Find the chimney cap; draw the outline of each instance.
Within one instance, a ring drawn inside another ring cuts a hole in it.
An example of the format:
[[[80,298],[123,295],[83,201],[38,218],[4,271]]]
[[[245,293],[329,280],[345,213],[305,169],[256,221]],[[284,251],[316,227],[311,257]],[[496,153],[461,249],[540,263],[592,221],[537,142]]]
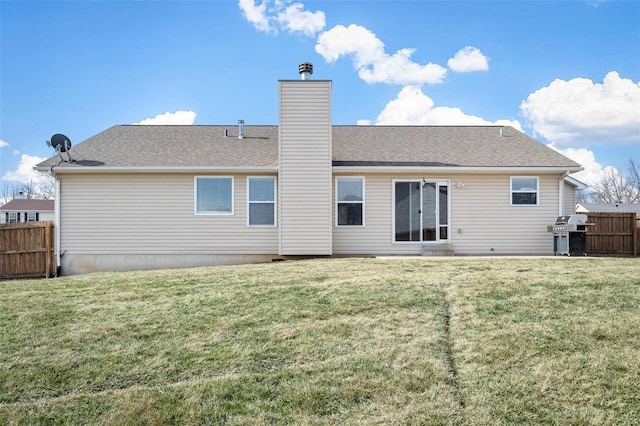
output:
[[[310,78],[310,77],[313,73],[313,64],[308,62],[307,62],[300,64],[298,68],[299,73],[302,77],[303,80],[306,80]]]

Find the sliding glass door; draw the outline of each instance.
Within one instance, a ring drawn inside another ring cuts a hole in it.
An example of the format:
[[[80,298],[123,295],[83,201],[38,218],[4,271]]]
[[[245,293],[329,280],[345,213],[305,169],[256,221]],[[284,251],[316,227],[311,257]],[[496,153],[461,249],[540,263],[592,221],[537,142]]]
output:
[[[449,183],[445,181],[394,181],[394,242],[436,242],[449,239]]]

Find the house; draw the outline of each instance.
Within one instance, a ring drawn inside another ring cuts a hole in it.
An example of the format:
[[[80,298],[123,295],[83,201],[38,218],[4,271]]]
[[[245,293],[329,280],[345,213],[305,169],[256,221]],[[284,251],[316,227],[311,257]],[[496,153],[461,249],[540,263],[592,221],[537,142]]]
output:
[[[25,222],[48,221],[54,220],[54,200],[24,199],[14,199],[0,207],[0,223],[14,223]]]
[[[35,167],[57,177],[58,251],[63,275],[103,270],[121,270],[257,262],[300,256],[344,256],[444,254],[467,255],[553,255],[553,236],[545,229],[558,215],[574,213],[576,187],[566,176],[581,169],[580,165],[518,131],[506,126],[369,126],[331,125],[331,80],[279,80],[279,125],[226,125],[163,126],[117,125],[72,147],[73,162],[54,156]]]
[[[576,204],[576,213],[580,213],[584,214],[592,212],[605,213],[636,213],[636,215],[640,216],[640,204],[620,203],[605,204],[603,203],[591,203],[581,202]]]

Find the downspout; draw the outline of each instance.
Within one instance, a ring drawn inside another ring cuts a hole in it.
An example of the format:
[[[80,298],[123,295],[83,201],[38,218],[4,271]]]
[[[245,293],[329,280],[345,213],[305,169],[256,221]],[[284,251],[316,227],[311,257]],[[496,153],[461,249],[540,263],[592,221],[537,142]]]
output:
[[[61,252],[60,248],[61,226],[60,198],[61,194],[61,184],[60,180],[54,172],[53,170],[54,166],[52,166],[50,170],[50,174],[55,178],[55,195],[54,204],[55,236],[55,244],[56,266],[56,276],[61,276]]]
[[[559,201],[558,212],[558,216],[563,216],[564,214],[564,181],[565,177],[569,175],[569,171],[565,171],[563,175],[560,177],[559,182]]]

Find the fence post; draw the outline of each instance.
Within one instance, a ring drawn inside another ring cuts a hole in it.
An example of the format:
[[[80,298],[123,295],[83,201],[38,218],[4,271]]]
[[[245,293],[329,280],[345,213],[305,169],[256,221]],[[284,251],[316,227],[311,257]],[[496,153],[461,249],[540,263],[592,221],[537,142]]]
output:
[[[640,242],[638,239],[639,238],[638,231],[638,225],[640,225],[640,221],[639,223],[638,220],[639,218],[637,213],[632,216],[632,217],[633,241],[634,242],[633,255],[636,256],[638,255],[638,246]]]

